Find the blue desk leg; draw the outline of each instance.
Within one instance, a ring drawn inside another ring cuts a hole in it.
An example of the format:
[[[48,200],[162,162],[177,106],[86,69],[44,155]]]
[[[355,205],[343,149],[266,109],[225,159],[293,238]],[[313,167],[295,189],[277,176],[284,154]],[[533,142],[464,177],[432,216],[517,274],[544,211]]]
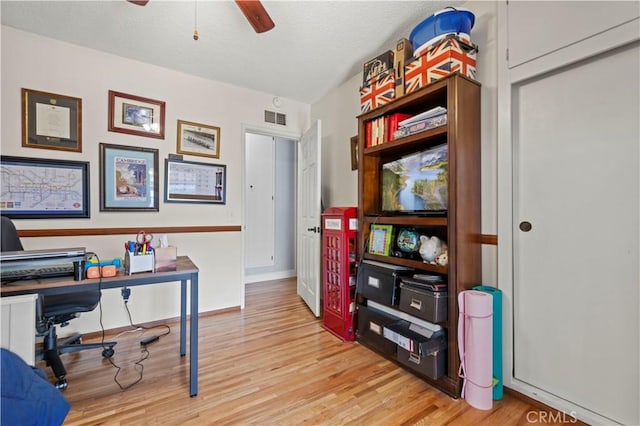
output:
[[[186,313],[187,297],[187,284],[186,280],[181,280],[181,292],[180,321],[180,355],[185,357],[186,353],[186,325],[187,317]]]
[[[192,397],[197,395],[198,379],[198,274],[196,273],[191,275],[190,281],[191,285],[190,294],[191,292],[191,298],[190,302],[191,306],[190,325],[190,396]]]

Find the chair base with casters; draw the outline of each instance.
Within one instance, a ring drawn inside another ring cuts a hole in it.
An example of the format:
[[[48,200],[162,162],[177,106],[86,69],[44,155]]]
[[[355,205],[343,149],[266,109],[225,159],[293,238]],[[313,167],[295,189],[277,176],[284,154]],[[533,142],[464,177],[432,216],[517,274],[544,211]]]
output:
[[[114,347],[117,342],[82,343],[82,338],[80,334],[76,333],[59,341],[57,336],[56,323],[62,327],[66,326],[70,320],[77,317],[79,313],[92,311],[97,305],[100,296],[98,295],[95,304],[87,303],[87,299],[96,295],[80,293],[76,294],[49,296],[40,296],[37,301],[36,310],[38,320],[36,326],[38,333],[43,336],[43,350],[36,352],[36,360],[44,360],[47,366],[50,366],[57,380],[55,387],[61,390],[67,389],[66,370],[59,355],[89,349],[102,349],[102,357],[111,358],[114,354]]]

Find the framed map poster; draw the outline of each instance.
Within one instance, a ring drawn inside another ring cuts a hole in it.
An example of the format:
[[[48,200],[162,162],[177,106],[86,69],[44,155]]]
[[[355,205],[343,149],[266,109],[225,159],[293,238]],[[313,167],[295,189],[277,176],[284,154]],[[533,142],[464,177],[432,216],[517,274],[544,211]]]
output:
[[[125,146],[100,143],[100,211],[159,211],[158,182],[158,150],[149,148]]]
[[[0,156],[1,187],[0,204],[0,214],[13,219],[70,218],[90,218],[89,183],[89,162],[5,156]]]

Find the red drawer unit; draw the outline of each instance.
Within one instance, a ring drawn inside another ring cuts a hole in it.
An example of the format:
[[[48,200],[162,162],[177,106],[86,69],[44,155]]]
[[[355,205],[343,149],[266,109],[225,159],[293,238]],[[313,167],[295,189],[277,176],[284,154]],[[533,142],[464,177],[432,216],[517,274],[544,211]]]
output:
[[[323,254],[322,258],[323,280],[323,327],[344,341],[355,341],[354,315],[355,307],[354,300],[356,284],[356,265],[357,211],[356,207],[333,207],[325,210],[322,216],[322,246]]]

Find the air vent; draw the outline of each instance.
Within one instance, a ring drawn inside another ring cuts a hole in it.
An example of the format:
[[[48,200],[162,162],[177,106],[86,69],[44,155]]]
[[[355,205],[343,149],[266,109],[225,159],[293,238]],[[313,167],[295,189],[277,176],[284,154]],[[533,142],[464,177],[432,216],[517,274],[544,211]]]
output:
[[[265,122],[275,124],[286,126],[286,114],[278,113],[271,111],[265,110],[264,113],[264,118]]]

